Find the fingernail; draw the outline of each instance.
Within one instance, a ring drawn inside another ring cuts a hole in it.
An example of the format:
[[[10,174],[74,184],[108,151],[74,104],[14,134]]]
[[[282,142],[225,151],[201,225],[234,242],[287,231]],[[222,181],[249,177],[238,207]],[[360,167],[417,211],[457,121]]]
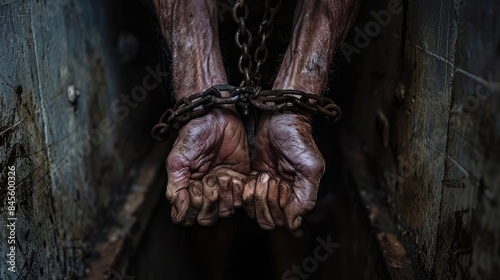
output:
[[[261,183],[266,183],[270,178],[269,174],[265,173],[262,175],[261,176]]]
[[[297,229],[298,228],[300,227],[302,220],[302,216],[298,216],[294,221],[293,223],[293,227]]]

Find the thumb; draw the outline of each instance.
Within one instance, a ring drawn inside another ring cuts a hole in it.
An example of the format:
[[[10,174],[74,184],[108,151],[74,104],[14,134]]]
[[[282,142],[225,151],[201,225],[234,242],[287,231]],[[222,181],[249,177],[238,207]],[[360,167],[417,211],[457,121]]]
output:
[[[311,211],[314,207],[316,203],[317,195],[317,187],[309,183],[306,183],[299,187],[297,186],[294,187],[293,192],[290,196],[284,208],[284,212],[286,220],[287,227],[292,231],[297,230],[300,226],[302,221],[303,215]]]
[[[171,214],[172,221],[176,224],[182,223],[186,216],[190,201],[188,189],[190,176],[189,163],[181,156],[172,151],[167,159],[167,173],[168,179],[166,191],[166,197],[172,203]]]

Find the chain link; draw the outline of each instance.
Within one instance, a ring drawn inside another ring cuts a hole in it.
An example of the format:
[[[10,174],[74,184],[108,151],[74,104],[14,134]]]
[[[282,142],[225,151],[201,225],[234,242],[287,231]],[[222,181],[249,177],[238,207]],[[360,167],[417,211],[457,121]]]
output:
[[[238,29],[235,34],[235,45],[242,51],[238,60],[238,70],[244,76],[239,86],[246,86],[259,87],[262,76],[260,70],[263,64],[267,61],[269,52],[266,46],[266,40],[270,37],[272,32],[274,19],[281,6],[281,0],[276,0],[274,5],[271,5],[271,0],[266,0],[265,5],[265,11],[262,21],[259,26],[258,33],[260,40],[259,46],[255,50],[253,57],[253,61],[255,64],[254,72],[252,74],[252,58],[250,54],[250,49],[253,43],[253,36],[251,32],[246,26],[246,21],[248,18],[248,7],[245,0],[238,0],[233,7],[232,12],[233,21],[238,24]]]
[[[233,21],[238,24],[238,29],[235,34],[235,43],[237,47],[242,51],[238,60],[238,68],[239,72],[243,75],[243,79],[239,86],[255,86],[251,76],[252,62],[252,58],[250,54],[250,49],[253,43],[253,37],[251,32],[246,26],[246,21],[248,18],[249,10],[245,0],[239,0],[234,4],[232,11],[232,15]]]
[[[261,23],[258,30],[258,34],[261,40],[259,45],[256,49],[254,54],[255,70],[253,75],[253,79],[257,88],[260,86],[260,82],[262,78],[262,74],[260,72],[262,65],[267,61],[269,52],[266,46],[266,41],[271,36],[273,28],[274,19],[281,6],[281,0],[276,0],[275,6],[271,6],[271,0],[266,0],[265,5],[265,12]]]
[[[252,107],[260,111],[269,111],[282,112],[286,111],[299,112],[306,112],[315,115],[322,115],[327,122],[336,122],[341,118],[342,114],[340,107],[336,105],[334,101],[328,98],[296,90],[262,90],[251,86],[239,87],[228,85],[217,85],[208,89],[203,92],[194,94],[186,98],[183,98],[176,103],[173,109],[168,109],[161,117],[158,124],[153,127],[151,134],[154,139],[158,141],[165,141],[169,138],[170,130],[177,130],[192,119],[200,117],[208,113],[210,109],[218,104],[234,104],[244,114]],[[221,91],[230,91],[229,97],[223,97]]]
[[[322,115],[326,121],[335,122],[341,118],[342,112],[332,99],[296,90],[261,90],[260,83],[262,76],[260,72],[262,65],[267,61],[269,53],[266,43],[272,33],[274,19],[282,4],[282,0],[275,0],[272,6],[270,0],[265,1],[265,12],[257,33],[260,39],[259,44],[255,50],[253,57],[249,54],[253,43],[252,33],[245,24],[250,12],[245,0],[238,0],[232,8],[232,18],[238,25],[238,29],[235,34],[235,44],[241,51],[238,61],[238,70],[244,76],[239,87],[228,85],[216,85],[204,91],[179,100],[172,109],[168,109],[160,118],[159,123],[152,128],[151,135],[156,141],[164,141],[168,139],[171,130],[177,130],[192,119],[200,117],[206,114],[217,104],[235,104],[236,108],[244,120],[250,147],[253,146],[255,133],[256,111],[269,111],[282,112],[287,111],[307,113],[315,115]],[[231,94],[226,97],[221,96],[223,91],[227,91]],[[255,63],[255,68],[252,74],[253,63]]]

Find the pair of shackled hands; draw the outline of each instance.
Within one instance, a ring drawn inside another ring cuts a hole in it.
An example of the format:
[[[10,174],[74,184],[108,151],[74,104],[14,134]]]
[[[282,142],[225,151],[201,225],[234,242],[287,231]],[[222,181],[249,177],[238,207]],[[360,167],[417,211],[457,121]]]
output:
[[[256,219],[261,228],[269,230],[284,226],[293,231],[300,227],[303,216],[315,207],[319,184],[325,169],[325,162],[312,137],[310,117],[299,113],[262,113],[257,123],[254,148],[251,159],[245,128],[234,107],[228,105],[212,109],[208,114],[190,121],[182,127],[167,159],[167,197],[172,204],[171,215],[173,222],[187,226],[197,223],[204,226],[214,225],[218,219],[231,217],[237,207],[243,207],[249,216]],[[228,84],[220,50],[217,26],[217,9],[215,0],[152,0],[172,58],[172,69],[174,89],[174,97],[178,99],[189,96],[193,92],[200,92],[214,85]],[[293,35],[273,85],[273,89],[294,89],[317,94],[321,94],[328,79],[328,69],[335,49],[353,24],[359,2],[354,0],[298,0],[292,30]]]
[[[319,183],[324,171],[324,161],[311,135],[311,119],[305,115],[294,113],[265,113],[260,117],[256,132],[254,157],[250,159],[245,128],[234,108],[221,108],[215,108],[205,116],[192,120],[180,129],[179,134],[167,159],[168,182],[167,187],[167,197],[172,204],[171,215],[173,222],[189,226],[196,222],[204,226],[210,226],[216,223],[217,219],[231,217],[237,207],[244,207],[249,216],[256,219],[261,228],[268,230],[285,226],[292,230],[299,229],[303,215],[312,210],[315,205]]]

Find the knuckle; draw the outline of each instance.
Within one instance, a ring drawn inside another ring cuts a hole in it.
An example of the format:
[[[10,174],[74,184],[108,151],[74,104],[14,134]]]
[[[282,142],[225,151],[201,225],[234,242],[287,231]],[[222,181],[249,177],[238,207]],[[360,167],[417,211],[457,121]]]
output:
[[[171,188],[167,187],[166,194],[166,198],[171,202],[173,202],[175,200],[176,196],[176,192]]]
[[[322,156],[320,155],[315,156],[317,157],[312,157],[311,160],[306,162],[305,164],[306,168],[312,172],[313,173],[323,173],[325,168],[325,162]]]

